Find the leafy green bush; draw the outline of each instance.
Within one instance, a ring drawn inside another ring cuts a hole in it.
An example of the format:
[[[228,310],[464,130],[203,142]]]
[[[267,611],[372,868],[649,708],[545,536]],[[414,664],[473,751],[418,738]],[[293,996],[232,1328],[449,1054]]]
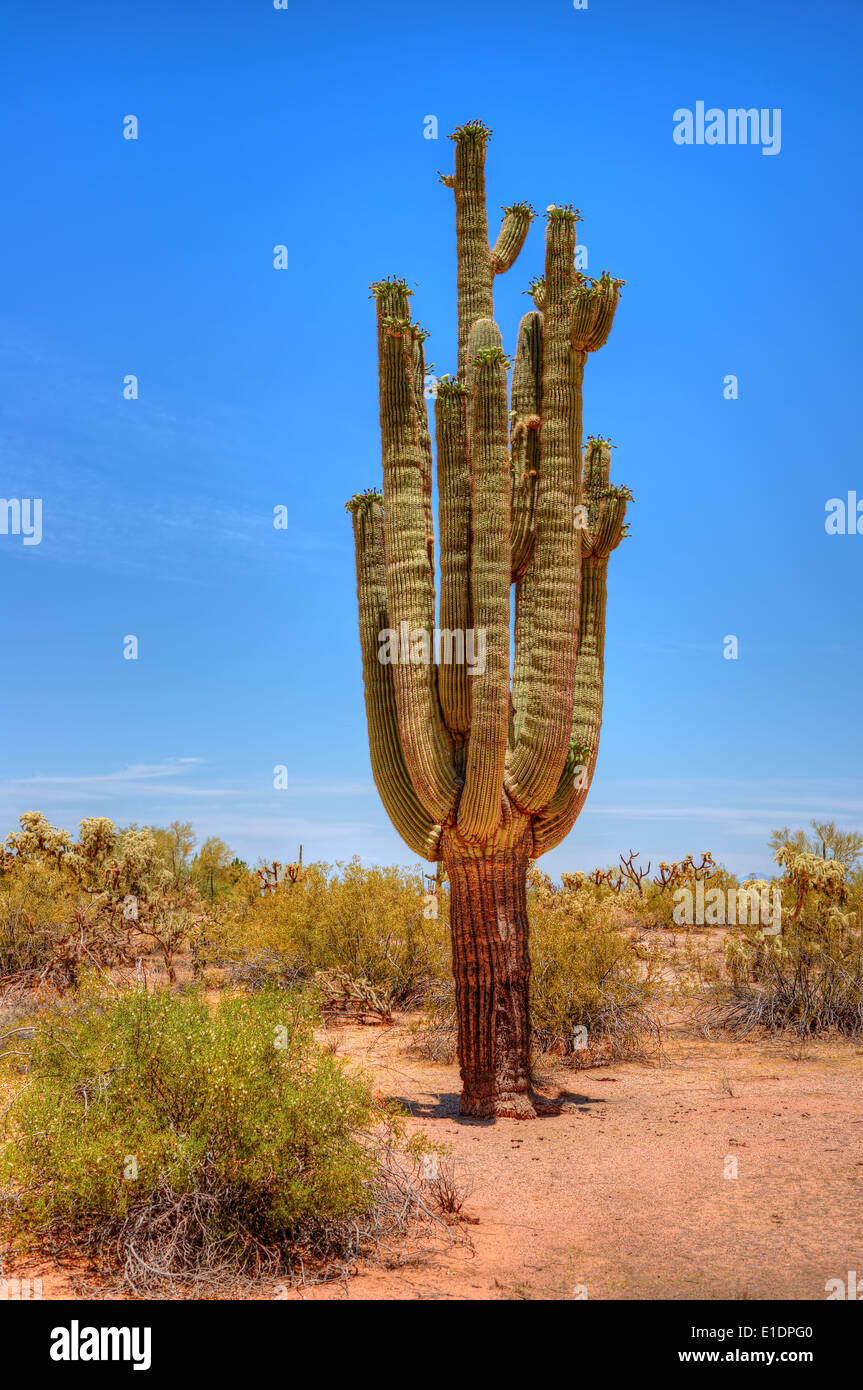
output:
[[[310,980],[316,970],[340,969],[384,992],[394,1005],[404,1007],[418,1000],[433,983],[449,975],[450,959],[445,894],[440,894],[440,918],[424,915],[433,905],[427,903],[422,874],[395,867],[364,867],[356,857],[346,865],[315,864],[305,867],[300,881],[280,883],[275,890],[229,906],[209,928],[205,960],[212,964],[226,962],[248,968],[249,962],[268,962],[270,968],[289,978],[295,974]]]
[[[380,1157],[369,1137],[382,1118],[365,1080],[351,1076],[313,1038],[314,1011],[306,995],[273,990],[223,1000],[212,1010],[198,994],[149,993],[137,987],[112,1000],[82,998],[42,1018],[29,1045],[28,1077],[7,1117],[7,1138],[0,1156],[6,1208],[18,1230],[33,1233],[64,1232],[78,1248],[118,1253],[128,1282],[139,1288],[165,1278],[211,1278],[228,1271],[292,1270],[298,1247],[313,1256],[331,1256],[376,1203]]]
[[[609,922],[607,911],[588,889],[548,895],[529,892],[531,972],[531,1004],[534,1044],[537,1050],[564,1054],[574,1065],[589,1065],[641,1052],[650,1034],[658,1038],[658,1029],[647,1009],[653,992],[651,959],[638,953],[629,938]]]
[[[47,862],[36,861],[18,865],[0,877],[0,978],[21,972],[38,971],[50,965],[54,955],[54,942],[69,918],[71,905],[65,882],[60,871]]]

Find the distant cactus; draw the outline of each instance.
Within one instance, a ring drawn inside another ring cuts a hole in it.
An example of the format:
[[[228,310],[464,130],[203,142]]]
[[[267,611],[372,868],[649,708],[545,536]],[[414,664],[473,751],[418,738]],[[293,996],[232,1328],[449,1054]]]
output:
[[[436,618],[431,440],[425,403],[424,331],[411,321],[407,282],[393,277],[371,286],[377,312],[384,492],[357,493],[348,503],[355,535],[361,644],[373,775],[388,814],[410,848],[430,861],[444,860],[449,882],[464,1114],[528,1117],[536,1113],[530,1086],[528,1001],[530,972],[525,887],[529,861],[564,840],[584,804],[595,767],[601,722],[607,563],[623,534],[629,490],[609,485],[611,444],[598,436],[582,444],[582,382],[587,355],[606,343],[623,283],[604,273],[595,282],[574,270],[577,212],[566,204],[547,209],[545,276],[530,287],[536,307],[521,319],[509,407],[506,358],[493,314],[493,280],[514,265],[535,214],[526,203],[507,206],[495,245],[489,244],[484,169],[489,130],[474,120],[455,130],[455,173],[440,178],[455,194],[458,307],[458,372],[436,384],[435,417],[440,538],[440,660],[429,659]],[[380,645],[383,632],[400,633],[399,659],[388,660]],[[514,664],[510,673],[511,585],[515,585]],[[463,652],[481,648],[484,658],[472,665]]]

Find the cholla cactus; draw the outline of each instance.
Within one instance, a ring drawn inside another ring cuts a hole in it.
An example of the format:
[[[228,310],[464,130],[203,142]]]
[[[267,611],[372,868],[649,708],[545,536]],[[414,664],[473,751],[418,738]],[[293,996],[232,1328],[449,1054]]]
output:
[[[837,902],[843,898],[846,890],[846,866],[838,860],[825,858],[799,849],[792,844],[783,844],[776,853],[775,860],[785,869],[785,876],[797,894],[791,921],[796,921],[801,912],[806,892],[811,891],[830,902]]]
[[[582,382],[587,356],[607,341],[622,283],[605,274],[592,282],[574,270],[577,211],[555,204],[547,210],[545,276],[530,287],[537,307],[521,320],[509,402],[507,380],[509,365],[493,315],[494,278],[514,265],[535,214],[524,202],[507,206],[496,243],[489,244],[484,175],[489,130],[477,121],[455,130],[455,173],[440,178],[455,196],[458,305],[458,372],[437,383],[435,417],[441,558],[439,660],[432,659],[436,616],[431,439],[426,410],[423,332],[412,320],[407,282],[391,278],[371,286],[377,312],[384,492],[369,490],[350,499],[356,547],[361,645],[373,775],[388,813],[409,847],[430,861],[444,860],[449,886],[464,1114],[534,1116],[529,1070],[529,959],[525,885],[529,861],[563,841],[582,808],[593,775],[601,723],[607,563],[623,534],[628,490],[610,485],[611,443],[597,436],[582,444]],[[510,672],[511,586],[515,586],[514,663]],[[398,656],[382,645],[384,633],[399,635]]]

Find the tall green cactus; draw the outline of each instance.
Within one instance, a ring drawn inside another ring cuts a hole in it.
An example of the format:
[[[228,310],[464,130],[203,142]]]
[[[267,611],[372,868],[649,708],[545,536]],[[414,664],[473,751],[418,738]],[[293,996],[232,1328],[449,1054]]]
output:
[[[525,881],[530,860],[561,842],[577,819],[593,776],[601,725],[607,564],[623,533],[628,490],[609,485],[610,443],[595,437],[582,446],[582,383],[586,356],[606,343],[623,282],[604,274],[593,282],[574,269],[577,212],[567,205],[547,209],[545,276],[530,286],[536,308],[521,321],[508,409],[507,361],[493,316],[493,279],[513,266],[535,215],[526,203],[507,207],[495,246],[489,244],[484,174],[489,129],[471,121],[454,131],[455,173],[440,178],[455,194],[458,275],[458,374],[437,384],[435,415],[440,542],[440,661],[430,660],[436,616],[432,449],[425,400],[424,332],[411,319],[407,284],[395,278],[372,285],[377,312],[384,489],[352,497],[362,656],[373,775],[388,814],[409,847],[429,861],[443,860],[448,874],[464,1114],[532,1117],[538,1102],[530,1087],[528,930]],[[457,660],[471,635],[485,659]],[[511,674],[511,585],[515,586],[514,660]]]

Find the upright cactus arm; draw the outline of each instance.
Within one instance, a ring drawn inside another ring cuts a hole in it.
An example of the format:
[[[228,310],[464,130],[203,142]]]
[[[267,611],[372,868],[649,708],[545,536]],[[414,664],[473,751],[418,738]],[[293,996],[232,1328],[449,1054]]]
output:
[[[542,393],[542,313],[533,311],[524,316],[520,325],[512,386],[511,439],[512,485],[512,576],[515,581],[522,575],[533,557],[535,538],[535,507],[538,489],[540,458],[539,428],[541,423]]]
[[[586,512],[585,524],[581,527],[583,559],[596,559],[607,570],[609,553],[617,548],[627,532],[625,519],[628,501],[633,500],[629,487],[610,484],[611,449],[614,447],[609,440],[599,436],[589,436],[585,456],[583,506]]]
[[[580,484],[581,387],[586,353],[571,346],[571,320],[577,214],[570,208],[553,207],[548,213],[543,334],[541,453],[541,473],[536,515],[536,544],[533,562],[532,634],[530,640],[530,672],[525,691],[526,702],[507,779],[507,790],[520,809],[533,813],[543,810],[553,797],[567,758],[572,720],[578,635],[581,551],[575,520]]]
[[[436,823],[444,823],[456,804],[460,784],[453,767],[451,743],[440,711],[434,662],[429,648],[435,626],[432,566],[433,548],[429,538],[424,455],[417,407],[415,366],[413,355],[415,331],[409,320],[387,312],[395,295],[386,283],[375,287],[378,313],[380,356],[380,406],[384,483],[384,520],[387,602],[390,624],[399,634],[399,659],[392,666],[401,745],[412,786],[427,815]],[[412,646],[416,636],[421,651],[404,651],[405,639]]]
[[[534,852],[537,856],[553,848],[563,840],[570,831],[582,809],[592,782],[598,753],[602,711],[604,659],[604,628],[606,604],[605,571],[596,561],[587,561],[583,567],[580,621],[581,631],[570,747],[563,772],[554,796],[548,806],[534,821]]]
[[[515,589],[515,637],[512,682],[513,715],[512,744],[516,745],[522,729],[531,675],[531,647],[535,574],[532,563],[535,547],[536,508],[540,470],[540,431],[542,400],[542,313],[533,311],[524,316],[520,325],[512,386],[512,426],[511,439],[512,485],[511,566]]]
[[[579,642],[573,719],[569,753],[563,774],[551,803],[534,823],[535,854],[544,853],[559,844],[570,831],[582,809],[592,782],[598,753],[603,707],[604,654],[608,559],[611,551],[617,547],[626,533],[625,517],[627,502],[632,498],[628,488],[610,485],[611,441],[591,437],[586,448],[583,502],[588,517],[581,531],[583,560]]]
[[[395,827],[411,849],[424,858],[435,861],[441,828],[426,814],[412,786],[400,744],[392,665],[380,663],[380,634],[390,626],[388,617],[385,572],[384,527],[381,494],[371,491],[352,498],[346,506],[352,515],[355,544],[360,635],[371,762],[374,780],[385,808]]]
[[[534,214],[528,204],[516,204],[504,209],[504,219],[494,248],[490,247],[486,206],[485,163],[487,144],[491,131],[481,121],[470,121],[457,128],[450,137],[455,143],[455,173],[440,180],[455,191],[456,212],[458,315],[458,377],[465,382],[468,373],[470,333],[478,319],[493,318],[493,276],[507,270],[513,265],[524,243]]]
[[[618,304],[620,288],[627,282],[611,276],[604,269],[599,279],[593,280],[577,272],[572,293],[572,338],[573,346],[589,352],[596,351],[604,345],[609,336]]]
[[[468,438],[468,387],[464,384],[447,376],[439,380],[435,403],[435,416],[441,552],[441,587],[440,626],[443,631],[465,633],[473,627],[470,588],[471,487]],[[443,718],[454,739],[456,763],[460,765],[466,739],[470,731],[472,679],[464,661],[443,663],[438,671],[438,685]]]
[[[425,393],[426,373],[424,343],[427,333],[415,325],[413,339],[414,397],[417,417],[422,469],[423,506],[426,528],[426,542],[428,554],[432,595],[432,612],[435,605],[434,570],[434,526],[432,500],[433,474],[432,446]]]
[[[508,434],[507,361],[496,324],[487,319],[478,321],[471,334],[471,395],[469,407],[473,506],[477,522],[471,534],[471,600],[475,635],[484,644],[484,662],[476,666],[471,679],[471,726],[465,784],[458,811],[458,832],[471,840],[489,837],[500,823],[509,723],[511,546],[511,486]]]

